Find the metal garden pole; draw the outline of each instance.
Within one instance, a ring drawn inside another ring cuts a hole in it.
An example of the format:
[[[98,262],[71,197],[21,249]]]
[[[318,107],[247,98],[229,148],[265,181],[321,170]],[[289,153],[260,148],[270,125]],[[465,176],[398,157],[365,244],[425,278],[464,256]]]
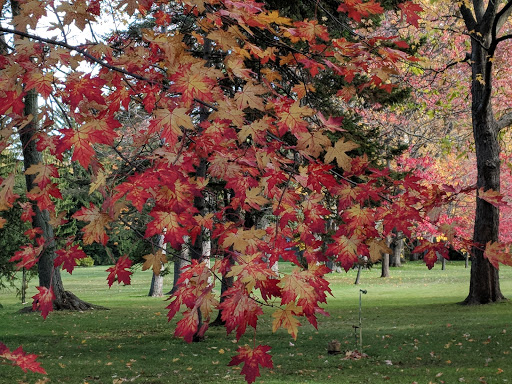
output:
[[[360,352],[362,353],[363,346],[362,335],[362,294],[367,294],[367,290],[364,290],[360,289],[359,306],[359,336]]]

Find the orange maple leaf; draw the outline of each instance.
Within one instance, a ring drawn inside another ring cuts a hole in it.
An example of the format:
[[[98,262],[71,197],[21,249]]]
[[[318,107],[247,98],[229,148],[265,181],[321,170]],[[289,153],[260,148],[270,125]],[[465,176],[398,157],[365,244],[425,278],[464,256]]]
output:
[[[477,192],[477,195],[479,198],[484,200],[496,207],[506,206],[509,205],[504,199],[504,197],[499,191],[495,191],[491,189],[487,189],[485,192],[483,188],[479,188]]]
[[[0,185],[0,211],[8,210],[12,207],[14,202],[20,195],[13,193],[15,182],[15,176],[16,175],[12,174],[5,178]]]
[[[298,134],[300,132],[307,132],[308,122],[302,118],[305,117],[312,116],[315,112],[314,110],[306,106],[301,106],[299,101],[295,101],[289,108],[285,108],[277,112],[277,114],[280,119],[278,122],[279,132],[280,136],[283,136],[286,132],[290,131],[294,134]]]
[[[170,88],[173,91],[181,94],[180,100],[185,107],[190,107],[195,99],[196,99],[206,102],[211,102],[215,100],[218,92],[216,76],[221,74],[209,68],[206,68],[202,62],[195,64],[184,64],[180,65],[176,73],[170,76],[173,83]]]
[[[53,164],[49,164],[37,163],[39,164],[34,164],[29,167],[25,172],[26,175],[38,175],[34,178],[33,182],[38,184],[38,185],[42,190],[47,184],[51,183],[51,178],[58,178],[59,174],[57,169]]]
[[[510,266],[512,265],[512,254],[510,250],[510,245],[497,242],[493,242],[489,241],[486,245],[484,253],[484,257],[497,269],[499,269],[499,263]]]
[[[186,108],[180,108],[168,109],[158,109],[153,111],[154,118],[151,121],[148,130],[149,134],[157,133],[171,146],[175,145],[183,134],[183,130],[186,129],[193,130],[194,126],[190,117],[187,113],[188,109]]]
[[[74,219],[90,222],[82,230],[84,233],[83,241],[85,245],[95,242],[106,245],[108,238],[108,236],[105,230],[110,228],[109,223],[113,221],[110,216],[100,210],[100,208],[91,203],[90,204],[89,208],[83,207],[72,216]]]
[[[142,268],[143,271],[152,268],[155,275],[159,275],[163,264],[167,263],[167,258],[166,254],[163,253],[162,250],[157,251],[157,252],[143,256],[144,257],[145,261]]]
[[[376,239],[372,239],[367,242],[368,248],[369,246],[370,259],[373,264],[381,259],[383,254],[391,254],[392,250],[388,247],[385,240],[383,239],[378,240]]]
[[[39,71],[33,70],[34,71],[27,72],[24,78],[25,86],[25,90],[35,89],[39,95],[40,94],[45,99],[49,97],[53,90],[52,86],[54,79],[52,73],[44,73]]]
[[[234,99],[239,109],[243,109],[247,107],[260,110],[264,110],[263,98],[261,96],[267,93],[268,89],[259,84],[249,82],[245,84],[245,85],[242,91],[236,94]]]
[[[351,158],[345,153],[350,151],[359,147],[359,145],[350,141],[345,141],[345,139],[340,139],[335,143],[334,147],[328,149],[325,155],[325,161],[327,164],[336,159],[338,167],[342,168],[347,171],[350,171],[351,167]]]
[[[289,302],[284,309],[279,309],[275,311],[271,316],[274,317],[272,329],[274,333],[281,327],[285,328],[292,337],[296,340],[298,331],[297,327],[301,325],[299,321],[294,317],[302,314],[302,307],[298,306],[293,302]]]

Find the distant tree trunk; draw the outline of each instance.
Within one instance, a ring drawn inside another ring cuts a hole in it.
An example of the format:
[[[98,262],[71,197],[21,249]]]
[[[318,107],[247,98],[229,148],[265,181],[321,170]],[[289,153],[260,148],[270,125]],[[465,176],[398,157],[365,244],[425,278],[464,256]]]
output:
[[[393,267],[401,267],[401,259],[404,249],[404,243],[403,234],[400,230],[397,234],[397,235],[392,244],[392,249],[393,251],[392,256],[390,262],[390,266]]]
[[[381,272],[381,278],[386,278],[390,276],[389,265],[389,261],[390,255],[386,253],[382,255],[382,259],[381,261],[382,265]],[[388,235],[386,238],[386,243],[389,248],[391,244],[391,237]]]
[[[416,252],[411,252],[410,255],[409,260],[412,261],[418,261],[420,256],[420,254]],[[418,244],[417,240],[413,240],[415,241],[412,241],[412,247],[414,250],[414,247]]]
[[[173,268],[173,285],[171,290],[165,294],[172,295],[178,288],[178,281],[181,274],[183,268],[190,263],[190,258],[189,245],[190,241],[187,235],[182,246],[179,257],[174,257]]]
[[[363,266],[360,262],[358,265],[358,269],[355,282],[353,283],[356,285],[358,285],[360,283],[360,279],[362,268],[363,270]]]
[[[223,295],[227,290],[233,286],[234,282],[234,277],[232,276],[228,277],[224,274],[221,279],[221,295],[220,300],[221,304],[225,299]],[[238,218],[235,210],[228,208],[225,213],[226,221],[236,222]],[[210,325],[213,326],[222,326],[226,323],[222,319],[222,310],[219,310],[218,314],[216,318]],[[224,206],[227,207],[230,203],[230,194],[228,190],[223,191]],[[230,251],[226,250],[224,253],[224,258],[228,258],[230,267],[234,265],[234,261]]]
[[[160,270],[160,274],[156,275],[153,271],[152,278],[150,288],[148,296],[153,297],[163,297],[163,280],[162,271],[165,269],[162,263]],[[159,242],[158,244],[161,250],[165,255],[166,251],[166,243],[164,243],[164,235],[159,235]]]
[[[191,241],[190,248],[190,256],[191,260],[196,260],[201,263],[203,256],[203,247],[204,235],[202,230],[193,243]],[[200,309],[198,309],[198,332],[194,336],[193,341],[195,342],[204,341],[203,322],[202,314]],[[205,213],[205,200],[204,196],[196,196],[194,199],[194,206],[198,211],[201,216]],[[196,172],[196,177],[205,177],[206,175],[207,164],[206,159],[200,159],[200,164]]]
[[[492,96],[493,64],[497,47],[500,41],[506,40],[507,36],[500,40],[499,31],[507,22],[512,11],[512,2],[473,0],[471,9],[468,2],[460,2],[460,10],[471,39],[471,49],[470,62],[472,73],[471,93],[472,101],[472,122],[477,164],[477,189],[500,191],[500,152],[499,131],[512,123],[512,113],[504,114],[499,121],[495,120],[492,104]],[[490,242],[497,242],[499,233],[499,209],[486,201],[477,197],[473,239],[475,245],[472,249],[470,287],[469,292],[464,304],[484,304],[499,301],[504,299],[500,289],[498,270],[484,257],[485,246]]]

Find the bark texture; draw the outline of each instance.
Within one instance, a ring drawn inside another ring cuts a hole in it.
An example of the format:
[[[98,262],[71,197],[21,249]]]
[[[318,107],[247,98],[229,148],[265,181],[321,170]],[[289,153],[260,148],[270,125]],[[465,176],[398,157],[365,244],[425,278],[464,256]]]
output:
[[[54,305],[54,310],[74,310],[103,309],[103,307],[93,305],[83,301],[70,292],[64,290],[59,268],[54,268],[55,248],[55,239],[53,229],[49,222],[49,215],[48,211],[42,211],[38,208],[37,204],[33,203],[33,207],[35,214],[33,221],[33,226],[41,228],[42,232],[42,236],[45,240],[45,246],[40,256],[38,263],[39,286],[43,286],[48,288],[52,287],[55,296]],[[41,153],[37,151],[36,144],[34,140],[34,136],[37,128],[37,116],[38,112],[37,101],[38,96],[36,92],[32,90],[27,93],[24,100],[25,104],[24,112],[25,116],[33,116],[32,121],[20,130],[20,137],[24,161],[24,169],[27,170],[30,166],[42,162],[42,158]],[[34,184],[35,175],[26,175],[26,188],[28,192],[37,185]]]
[[[472,10],[468,3],[462,2],[460,8],[467,29],[471,36],[471,57],[472,83],[471,87],[472,105],[472,125],[476,151],[477,165],[477,189],[500,191],[500,148],[498,136],[500,129],[506,127],[508,120],[496,121],[492,106],[492,87],[494,54],[500,41],[498,34],[500,29],[508,18],[512,9],[512,1],[507,1],[503,7],[498,11],[501,2],[485,2],[481,0],[474,0]],[[465,300],[464,304],[484,304],[499,301],[504,299],[500,289],[498,270],[491,265],[488,260],[483,257],[486,243],[498,241],[499,229],[499,208],[477,197],[476,211],[473,237],[474,245],[471,254],[471,273],[469,294]]]

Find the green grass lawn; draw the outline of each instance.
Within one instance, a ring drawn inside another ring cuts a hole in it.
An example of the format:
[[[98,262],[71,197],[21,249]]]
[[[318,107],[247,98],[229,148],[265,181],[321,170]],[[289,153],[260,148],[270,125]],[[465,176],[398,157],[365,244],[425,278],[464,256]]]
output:
[[[318,331],[308,324],[300,328],[298,338],[294,341],[283,328],[272,334],[270,314],[259,319],[256,343],[272,345],[274,370],[262,369],[258,383],[455,383],[512,383],[512,302],[484,306],[466,307],[456,304],[464,299],[468,292],[469,270],[460,262],[449,262],[444,272],[438,265],[430,272],[422,263],[409,263],[399,269],[391,269],[391,278],[381,280],[379,268],[363,272],[360,286],[354,286],[355,272],[329,275],[333,295],[326,308],[332,315],[320,318]],[[167,322],[164,299],[146,297],[152,275],[137,270],[130,286],[107,286],[105,267],[77,268],[72,275],[63,273],[65,287],[87,301],[109,307],[109,311],[73,312],[52,312],[45,321],[37,314],[18,314],[21,304],[12,291],[0,291],[0,340],[12,348],[22,345],[27,352],[40,355],[39,360],[48,373],[47,378],[6,365],[0,365],[0,383],[64,383],[68,384],[99,383],[144,383],[149,384],[178,383],[243,383],[240,368],[226,366],[238,345],[254,342],[252,329],[237,343],[233,335],[226,335],[225,329],[209,329],[204,343],[187,344],[172,336],[174,323]],[[358,324],[359,289],[366,289],[369,293],[363,296],[363,342],[368,358],[360,360],[344,360],[344,355],[327,355],[327,343],[333,339],[341,340],[343,351],[356,349],[353,326]],[[502,293],[512,299],[512,268],[501,268]],[[171,276],[166,276],[166,287],[170,288]],[[29,296],[36,294],[32,286]]]

